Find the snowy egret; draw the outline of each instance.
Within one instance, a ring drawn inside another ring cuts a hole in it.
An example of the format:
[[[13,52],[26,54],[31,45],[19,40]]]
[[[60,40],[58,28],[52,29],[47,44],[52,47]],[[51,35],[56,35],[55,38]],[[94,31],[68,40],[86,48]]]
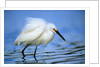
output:
[[[66,40],[64,38],[59,32],[56,27],[53,23],[49,23],[43,19],[41,18],[28,18],[27,21],[27,23],[20,34],[18,36],[15,41],[15,45],[20,45],[20,44],[25,46],[25,47],[22,51],[23,58],[24,56],[25,58],[24,51],[28,46],[32,45],[36,45],[36,47],[34,53],[34,57],[37,62],[37,60],[35,56],[37,48],[37,46],[42,44],[46,45],[52,40],[54,36],[54,32],[56,32],[65,42]]]

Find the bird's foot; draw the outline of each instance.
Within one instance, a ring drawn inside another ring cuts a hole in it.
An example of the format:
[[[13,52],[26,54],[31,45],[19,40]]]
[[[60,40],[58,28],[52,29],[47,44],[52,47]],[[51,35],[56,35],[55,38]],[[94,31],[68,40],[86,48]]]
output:
[[[35,54],[34,56],[34,60],[35,58],[36,63],[38,63],[38,59],[37,61]]]

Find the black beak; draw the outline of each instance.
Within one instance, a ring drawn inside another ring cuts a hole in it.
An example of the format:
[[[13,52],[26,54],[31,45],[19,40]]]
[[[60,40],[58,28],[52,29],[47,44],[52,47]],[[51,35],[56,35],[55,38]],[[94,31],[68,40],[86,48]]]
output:
[[[58,30],[54,32],[56,32],[64,41],[66,41],[64,37],[60,34]]]

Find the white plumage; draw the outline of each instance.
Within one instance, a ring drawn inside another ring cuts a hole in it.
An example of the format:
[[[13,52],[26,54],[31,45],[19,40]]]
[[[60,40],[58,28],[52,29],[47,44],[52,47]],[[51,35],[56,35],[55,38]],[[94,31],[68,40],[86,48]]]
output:
[[[56,28],[54,24],[50,23],[49,23],[43,19],[39,18],[28,18],[27,21],[26,25],[23,29],[21,33],[19,35],[15,41],[15,45],[18,45],[18,43],[21,44],[25,45],[25,46],[29,44],[34,45],[38,45],[42,44],[46,45],[47,44],[53,39],[54,35],[53,28]]]
[[[29,18],[28,17],[27,22],[25,26],[22,31],[16,39],[15,41],[15,45],[19,45],[20,44],[26,47],[22,50],[22,54],[24,58],[25,57],[24,52],[24,51],[28,46],[32,45],[36,45],[36,47],[34,53],[34,57],[37,62],[37,60],[35,56],[37,48],[37,46],[42,44],[46,45],[52,40],[54,36],[54,32],[56,32],[65,42],[65,40],[61,34],[59,33],[54,24],[50,23],[49,23],[43,19],[39,18]]]

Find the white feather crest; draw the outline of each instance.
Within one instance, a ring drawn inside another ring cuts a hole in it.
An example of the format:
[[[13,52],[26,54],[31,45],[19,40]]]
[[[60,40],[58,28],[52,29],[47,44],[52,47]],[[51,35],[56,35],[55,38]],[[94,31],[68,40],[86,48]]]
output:
[[[17,44],[19,42],[28,41],[29,39],[29,41],[32,40],[33,40],[40,36],[44,31],[45,27],[47,23],[44,19],[40,18],[35,18],[29,17],[26,19],[27,21],[25,26],[22,30],[22,31],[18,37],[16,38],[15,43]],[[37,32],[36,33],[36,31],[37,31]]]
[[[27,21],[25,27],[21,30],[24,32],[28,32],[28,31],[36,29],[36,28],[41,26],[45,26],[47,23],[44,19],[40,18],[36,18],[28,17],[26,19]]]

